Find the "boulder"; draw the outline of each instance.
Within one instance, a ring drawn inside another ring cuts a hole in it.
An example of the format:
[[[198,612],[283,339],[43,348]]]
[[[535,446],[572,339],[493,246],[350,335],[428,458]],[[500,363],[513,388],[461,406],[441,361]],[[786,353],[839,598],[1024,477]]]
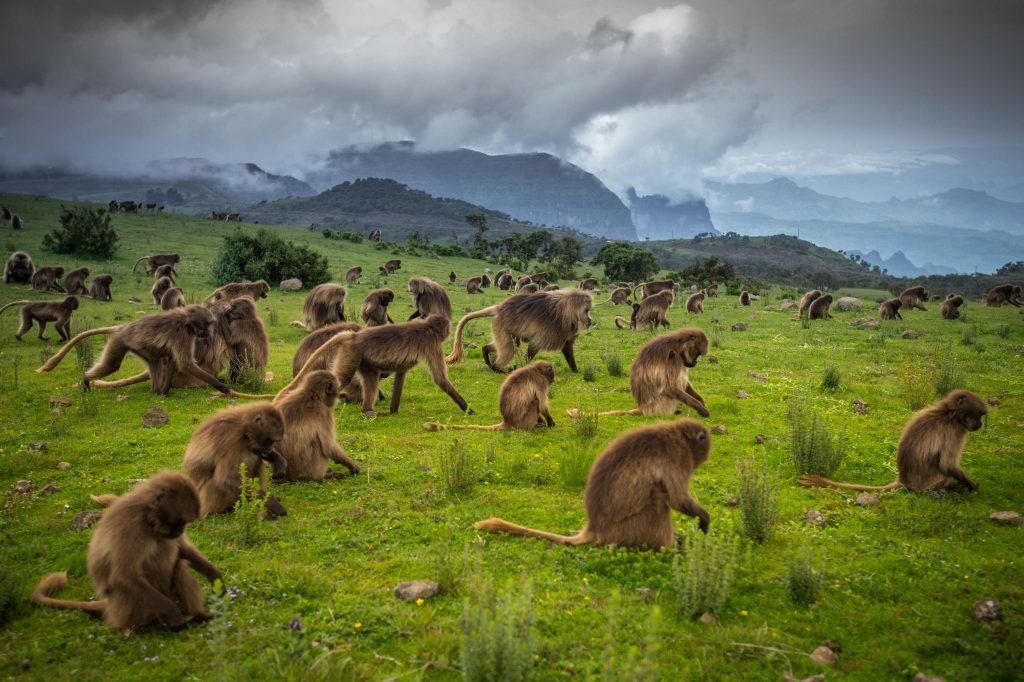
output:
[[[142,424],[144,428],[150,428],[162,426],[169,422],[169,416],[165,409],[155,406],[150,406],[145,412],[142,419]]]
[[[841,297],[833,303],[832,307],[840,311],[846,311],[859,310],[863,308],[863,303],[860,299],[853,297]]]
[[[1015,526],[1024,524],[1024,517],[1019,513],[1015,511],[998,511],[990,514],[989,518],[994,521],[1001,524]]]
[[[394,589],[394,595],[399,599],[405,601],[414,601],[418,599],[428,599],[436,595],[440,589],[438,583],[432,580],[422,579],[398,583]]]
[[[1001,605],[999,601],[992,598],[985,598],[975,602],[975,618],[980,621],[985,622],[990,622],[1002,619]]]
[[[797,307],[797,303],[791,299],[783,299],[779,301],[778,306],[780,310],[784,310],[793,308]]]
[[[901,335],[903,339],[916,339],[921,337],[923,333],[912,330],[906,330]]]
[[[855,504],[862,506],[870,506],[874,507],[879,505],[879,500],[877,496],[866,492],[862,492],[856,497]]]
[[[280,282],[279,287],[280,291],[299,291],[303,289],[303,282],[297,278],[289,278]]]

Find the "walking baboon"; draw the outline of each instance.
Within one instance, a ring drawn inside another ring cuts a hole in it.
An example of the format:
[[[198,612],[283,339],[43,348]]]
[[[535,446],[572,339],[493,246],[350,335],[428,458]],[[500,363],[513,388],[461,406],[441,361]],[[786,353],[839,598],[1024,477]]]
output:
[[[628,298],[632,289],[625,287],[618,287],[611,293],[610,298],[596,305],[603,305],[609,303],[616,305],[624,304],[628,302]]]
[[[388,307],[395,297],[395,293],[391,289],[383,288],[373,290],[367,294],[362,303],[360,311],[361,318],[367,327],[373,327],[388,324],[394,324],[394,320],[389,316]]]
[[[187,304],[181,288],[177,287],[171,287],[164,292],[160,299],[160,305],[162,310],[169,310],[180,307],[183,307]]]
[[[164,277],[159,278],[155,281],[150,291],[150,293],[154,303],[158,305],[162,305],[162,299],[165,293],[174,287],[174,284],[170,277]]]
[[[313,353],[337,333],[344,331],[358,332],[364,328],[355,322],[339,322],[322,328],[306,336],[300,344],[293,358],[292,369],[292,376],[296,377]],[[346,402],[357,403],[362,401],[362,387],[357,373],[346,388],[342,389],[342,396]],[[335,358],[336,353],[327,353],[319,356],[316,363],[310,367],[310,371],[319,370],[329,370],[333,367]],[[378,400],[384,399],[384,392],[378,392]],[[383,374],[381,378],[386,378],[388,374]]]
[[[32,595],[32,601],[40,605],[63,609],[82,610],[102,617],[109,628],[130,631],[145,627],[159,621],[174,632],[185,628],[189,621],[200,624],[213,618],[203,607],[203,592],[189,569],[196,570],[214,584],[221,579],[220,571],[184,536],[185,527],[200,516],[200,504],[196,488],[187,477],[177,472],[164,471],[156,474],[123,496],[103,498],[108,505],[97,524],[89,544],[87,565],[90,579],[100,599],[96,601],[77,601],[54,599],[51,595],[67,585],[67,573],[52,573],[41,580]]]
[[[596,290],[598,286],[598,282],[596,278],[588,277],[581,281],[578,287],[579,289],[588,291],[592,290]]]
[[[88,295],[88,289],[84,284],[90,273],[88,268],[82,267],[76,268],[68,272],[64,280],[64,286],[68,294],[73,295]]]
[[[352,284],[358,284],[361,278],[362,273],[363,269],[361,266],[355,266],[348,269],[345,276],[346,281]]]
[[[463,329],[469,321],[485,317],[492,317],[492,342],[483,347],[483,360],[492,370],[500,371],[513,360],[518,342],[527,342],[526,360],[531,361],[538,352],[561,350],[571,371],[578,372],[574,355],[574,343],[579,334],[594,324],[589,314],[594,299],[587,293],[574,288],[556,291],[514,295],[495,305],[466,315],[459,322],[452,351],[447,360],[449,365],[464,359],[462,340]],[[493,362],[490,355],[496,352]]]
[[[276,448],[288,463],[283,480],[292,481],[313,481],[341,477],[341,472],[329,470],[329,463],[333,461],[343,465],[354,475],[359,473],[359,467],[342,449],[337,443],[334,410],[340,391],[337,378],[329,371],[317,370],[307,372],[296,388],[278,395],[273,402],[283,417],[285,430],[284,437]]]
[[[214,291],[206,300],[208,301],[229,300],[243,296],[246,296],[255,300],[262,298],[267,298],[270,291],[270,286],[266,281],[261,279],[254,282],[236,282],[227,284]]]
[[[885,300],[879,304],[878,311],[880,319],[887,320],[903,319],[900,310],[902,306],[902,301],[898,298],[894,298]]]
[[[948,320],[954,320],[959,318],[960,314],[959,308],[964,303],[964,299],[961,295],[950,294],[942,304],[940,312],[942,318]]]
[[[168,264],[164,264],[156,268],[153,274],[154,280],[159,279],[162,277],[168,277],[172,282],[176,284],[174,267]]]
[[[591,468],[585,492],[586,525],[576,536],[565,536],[523,527],[498,518],[491,518],[475,523],[476,529],[538,538],[573,546],[589,544],[651,548],[672,547],[677,541],[671,513],[672,509],[698,519],[700,529],[707,533],[711,517],[688,490],[695,469],[709,458],[711,434],[695,420],[683,418],[644,426],[629,431],[612,441],[598,457]]]
[[[999,307],[1004,303],[1008,303],[1017,307],[1022,307],[1022,300],[1021,302],[1022,291],[1021,286],[1010,283],[1006,283],[994,287],[984,296],[984,300],[987,307]]]
[[[642,296],[641,301],[646,298],[662,291],[669,291],[674,295],[678,293],[678,283],[670,279],[642,282],[634,287],[632,293],[635,299],[636,290],[642,288]]]
[[[804,317],[808,312],[812,303],[823,295],[820,290],[815,289],[807,292],[801,297],[798,311],[799,317]]]
[[[704,314],[703,303],[707,293],[704,292],[698,292],[689,296],[685,304],[687,313],[700,314]]]
[[[91,299],[102,301],[112,301],[112,295],[111,286],[113,278],[111,274],[100,274],[93,277],[90,284],[89,295]]]
[[[303,323],[308,331],[313,331],[329,324],[345,321],[344,306],[347,291],[344,286],[330,283],[324,283],[316,286],[310,291],[305,300],[303,308]]]
[[[64,288],[60,285],[59,280],[64,275],[64,267],[46,267],[38,268],[31,277],[30,281],[33,289],[45,293],[56,290],[61,293],[67,293]]]
[[[144,256],[138,259],[133,266],[132,272],[136,273],[138,264],[145,260],[147,263],[147,274],[151,276],[155,274],[156,270],[162,265],[170,265],[173,269],[180,261],[180,254],[154,254],[152,255]]]
[[[554,427],[555,423],[550,413],[549,397],[548,392],[555,379],[554,365],[546,361],[536,361],[510,373],[503,383],[499,395],[499,410],[503,419],[501,423],[489,426],[446,424],[430,422],[424,424],[424,428],[429,431],[452,429],[479,430],[507,430],[511,429],[530,430],[538,426]]]
[[[478,294],[483,293],[481,285],[481,277],[477,276],[478,277],[473,277],[467,280],[466,285],[467,294]]]
[[[655,330],[658,326],[669,327],[667,317],[667,310],[673,304],[674,296],[670,290],[663,290],[646,298],[639,304],[634,304],[631,318],[628,324],[624,318],[616,316],[615,321],[616,326],[621,329],[628,327],[634,330],[642,329],[647,330]]]
[[[901,301],[903,310],[909,310],[914,309],[927,310],[921,303],[928,300],[928,293],[924,286],[913,286],[902,291],[899,297]]]
[[[833,297],[829,294],[825,294],[815,299],[808,308],[808,317],[812,320],[831,318],[829,308],[833,301]]]
[[[988,409],[984,401],[974,393],[964,390],[954,390],[935,404],[918,412],[902,431],[897,450],[898,480],[883,486],[870,486],[835,482],[816,475],[804,475],[798,480],[802,485],[835,487],[866,491],[873,490],[886,491],[904,487],[913,492],[947,488],[960,484],[974,492],[978,487],[961,468],[961,457],[967,434],[980,429]]]
[[[719,285],[715,283],[711,283],[704,290],[707,297],[718,297],[718,289]]]
[[[15,336],[18,341],[22,340],[23,335],[31,329],[34,322],[38,323],[39,327],[38,338],[45,341],[50,339],[44,335],[46,324],[53,321],[62,341],[70,339],[70,324],[73,311],[79,308],[79,300],[74,296],[67,296],[63,301],[17,301],[9,303],[0,308],[0,314],[9,308],[18,305],[23,306],[21,312],[21,324]]]
[[[5,264],[4,275],[4,283],[26,284],[30,283],[35,272],[35,266],[30,256],[26,253],[22,251],[15,251],[10,255]]]
[[[425,278],[413,277],[408,281],[408,292],[412,294],[415,310],[409,319],[414,319],[418,317],[426,317],[432,314],[440,314],[451,321],[452,315],[452,307],[450,299],[443,286]]]
[[[397,259],[388,260],[384,265],[379,268],[380,274],[384,275],[388,275],[392,274],[396,271],[401,268],[401,261]]]

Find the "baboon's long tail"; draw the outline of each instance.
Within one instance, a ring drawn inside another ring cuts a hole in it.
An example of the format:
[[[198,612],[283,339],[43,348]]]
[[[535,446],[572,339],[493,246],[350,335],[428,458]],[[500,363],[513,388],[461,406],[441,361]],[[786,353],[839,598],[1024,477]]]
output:
[[[275,398],[280,393],[255,394],[238,392],[232,389],[226,393],[222,393],[214,391],[209,392],[210,397],[221,398],[233,398],[251,400],[269,400]]]
[[[90,498],[95,502],[101,506],[105,507],[109,507],[112,503],[118,499],[118,496],[113,494],[101,494],[99,495],[91,495]]]
[[[78,342],[87,337],[102,334],[112,334],[122,328],[122,324],[117,326],[103,327],[85,331],[80,333],[71,339],[54,355],[36,370],[36,373],[49,372],[59,365],[62,360]]]
[[[451,354],[446,359],[447,365],[453,365],[465,358],[465,351],[462,345],[462,337],[465,326],[469,321],[481,318],[494,316],[497,312],[499,305],[494,305],[487,308],[467,314],[459,322],[457,326],[455,338]]]
[[[575,546],[588,544],[594,540],[587,529],[574,536],[564,536],[540,530],[533,529],[518,525],[499,518],[492,517],[473,524],[475,529],[491,532],[502,532],[527,537],[543,539],[561,544]]]
[[[18,305],[26,305],[32,301],[26,300],[22,300],[20,301],[13,301],[3,306],[0,310],[0,315],[6,310],[11,307]]]
[[[641,282],[641,283],[635,286],[632,290],[631,294],[631,298],[636,299],[636,291],[647,284],[647,282]]]
[[[280,396],[291,390],[308,372],[313,371],[316,366],[319,359],[326,354],[333,352],[334,348],[345,343],[349,342],[351,338],[355,336],[356,332],[348,331],[343,331],[336,334],[323,344],[311,355],[289,383],[275,395]],[[347,387],[342,386],[342,390]]]
[[[504,422],[498,424],[492,425],[447,424],[435,422],[428,422],[423,424],[423,428],[428,431],[453,430],[481,430],[490,431],[505,430],[506,427]]]
[[[831,487],[855,490],[858,491],[891,491],[903,486],[898,480],[886,485],[880,486],[875,486],[836,482],[817,475],[805,474],[799,478],[798,482],[802,485],[808,487]]]
[[[138,264],[142,262],[143,260],[147,260],[151,256],[143,256],[137,260],[133,266],[132,273],[136,273],[137,268]]]
[[[67,584],[67,574],[63,572],[50,574],[42,578],[32,594],[31,599],[36,604],[60,609],[79,610],[102,615],[108,603],[105,599],[92,602],[86,601],[77,601],[54,599],[50,595],[64,588]]]
[[[630,323],[624,318],[620,316],[615,316],[614,320],[615,324],[618,329],[626,329],[630,328]]]
[[[629,415],[634,416],[642,414],[638,408],[634,408],[629,410],[615,410],[603,411],[598,413],[598,417],[621,415]],[[583,416],[583,414],[578,408],[570,408],[566,413],[572,418],[579,418]]]
[[[92,386],[98,388],[114,389],[137,384],[151,380],[147,371],[142,373],[129,377],[113,381],[96,380],[92,382]]]

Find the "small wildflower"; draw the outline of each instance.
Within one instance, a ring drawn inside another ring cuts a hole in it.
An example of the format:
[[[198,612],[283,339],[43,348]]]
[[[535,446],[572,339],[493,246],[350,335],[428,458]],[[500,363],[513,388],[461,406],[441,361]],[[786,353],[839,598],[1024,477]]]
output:
[[[302,626],[298,619],[293,619],[289,624],[289,628],[296,631],[300,631]]]
[[[422,605],[424,603],[424,599],[422,598],[417,598],[416,600],[416,604],[418,605]]]
[[[356,622],[353,627],[357,629],[362,627],[362,623],[360,622]]]
[[[748,616],[748,612],[745,610],[741,610],[740,612],[740,616],[742,617],[746,617]]]

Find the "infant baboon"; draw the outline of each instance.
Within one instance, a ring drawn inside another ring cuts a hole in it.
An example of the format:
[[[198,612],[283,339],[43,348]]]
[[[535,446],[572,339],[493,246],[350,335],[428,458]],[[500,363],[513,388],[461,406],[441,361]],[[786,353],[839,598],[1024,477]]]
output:
[[[674,297],[670,290],[663,290],[646,298],[639,304],[634,304],[631,318],[628,324],[624,318],[616,316],[615,321],[616,327],[622,329],[628,327],[634,330],[655,330],[658,326],[669,327],[669,323],[667,319],[667,311],[672,305]]]
[[[903,319],[900,313],[902,302],[899,298],[893,298],[885,300],[879,304],[878,311],[880,319],[887,320]]]
[[[967,434],[980,429],[988,409],[984,401],[974,393],[964,390],[954,390],[935,404],[917,413],[904,429],[899,440],[897,458],[898,476],[896,481],[884,486],[869,486],[836,482],[814,475],[803,475],[799,481],[802,485],[836,487],[863,491],[874,490],[886,491],[904,487],[913,492],[945,488],[961,484],[973,492],[978,487],[961,468],[961,457]]]
[[[452,316],[452,307],[450,299],[443,286],[425,278],[413,277],[408,281],[408,292],[412,294],[415,310],[409,318],[411,320],[420,317],[426,317],[432,314],[439,314],[451,320]]]
[[[21,324],[14,337],[19,341],[31,329],[34,322],[38,323],[39,327],[38,338],[45,341],[50,339],[44,335],[46,324],[53,321],[62,341],[67,341],[70,337],[70,324],[73,311],[79,308],[79,300],[74,296],[68,296],[62,301],[17,301],[9,303],[0,308],[0,315],[8,308],[18,305],[22,305],[21,316]]]
[[[37,269],[31,277],[30,281],[33,289],[42,292],[47,293],[54,290],[63,293],[67,293],[58,280],[64,275],[64,267],[44,267]]]
[[[348,269],[345,276],[346,281],[351,284],[358,284],[361,278],[362,273],[363,269],[361,266],[355,266]]]
[[[582,280],[579,285],[578,288],[585,291],[596,290],[598,287],[598,283],[597,278],[589,277]]]
[[[306,297],[303,308],[303,323],[307,330],[313,331],[329,324],[345,321],[344,306],[347,291],[344,286],[325,282],[314,287]]]
[[[137,260],[133,266],[132,272],[136,273],[138,264],[145,260],[147,261],[147,275],[153,276],[158,268],[163,265],[170,265],[173,269],[180,261],[180,254],[152,254],[154,255],[144,256]]]
[[[498,518],[487,519],[474,524],[476,529],[538,538],[573,546],[590,544],[657,549],[676,545],[676,533],[671,514],[672,509],[698,519],[700,529],[706,533],[710,524],[710,515],[688,491],[694,470],[709,458],[710,434],[702,425],[691,419],[684,418],[640,427],[627,432],[611,442],[592,465],[585,492],[586,524],[577,536],[564,536],[520,526]]]
[[[740,298],[739,298],[741,305],[745,306],[749,306],[751,303],[751,298],[749,292],[744,291],[740,293]]]
[[[466,284],[467,294],[478,294],[483,293],[481,285],[481,277],[477,276],[478,277],[473,277],[467,280]]]
[[[373,327],[388,324],[394,324],[394,320],[389,316],[388,307],[395,297],[395,293],[391,289],[383,288],[373,290],[367,294],[362,303],[360,311],[361,318],[367,327]]]
[[[459,322],[452,351],[447,360],[449,365],[464,359],[462,340],[463,329],[469,321],[484,317],[492,317],[492,342],[483,347],[483,360],[492,370],[500,371],[513,360],[519,341],[528,343],[526,358],[529,363],[538,352],[560,350],[572,372],[578,372],[574,355],[574,343],[579,334],[594,324],[589,314],[594,301],[588,293],[574,289],[556,291],[514,295],[495,305],[466,315]],[[496,352],[493,362],[490,355]]]
[[[165,311],[180,307],[183,307],[187,304],[181,288],[177,287],[171,287],[164,292],[159,301],[161,309]]]
[[[167,277],[171,279],[172,283],[176,284],[175,275],[176,274],[172,265],[166,264],[156,268],[153,274],[154,280],[159,279],[162,277]]]
[[[112,629],[130,631],[145,627],[159,621],[173,631],[184,629],[189,621],[200,624],[213,618],[203,607],[203,591],[191,573],[190,568],[204,575],[213,585],[222,575],[203,554],[190,543],[184,534],[185,527],[200,516],[200,504],[196,488],[188,478],[177,472],[164,471],[154,475],[121,497],[105,497],[102,502],[109,505],[98,522],[90,540],[87,565],[91,582],[100,599],[96,601],[75,601],[55,599],[50,596],[67,585],[67,573],[54,573],[42,578],[32,595],[32,601],[40,605],[63,609],[81,610],[104,617],[105,624]]]
[[[700,314],[704,314],[703,303],[707,293],[703,292],[698,292],[689,296],[686,302],[686,309],[687,313]]]
[[[113,279],[111,274],[99,274],[92,278],[89,291],[89,295],[92,299],[100,301],[112,301],[112,296],[111,286]]]
[[[905,289],[899,296],[901,301],[903,310],[909,310],[914,309],[927,310],[921,303],[928,300],[928,293],[924,286],[916,286]]]
[[[329,371],[317,370],[307,372],[297,387],[290,391],[280,393],[273,401],[284,419],[285,435],[276,448],[288,463],[283,480],[292,481],[314,481],[341,477],[341,472],[329,470],[329,463],[333,461],[343,465],[354,475],[359,473],[359,468],[336,442],[336,428],[333,409],[341,392],[336,377]]]
[[[270,286],[266,281],[261,279],[254,282],[242,282],[230,283],[223,286],[214,291],[206,300],[208,301],[229,300],[245,296],[257,300],[261,298],[267,298],[270,291]]]
[[[91,272],[88,268],[82,267],[69,271],[65,277],[64,282],[64,286],[68,294],[73,295],[86,295],[89,293],[88,289],[85,285],[86,280]]]
[[[503,383],[499,395],[499,410],[503,418],[501,423],[489,426],[444,424],[433,422],[424,423],[424,428],[429,431],[449,429],[478,430],[507,430],[511,429],[530,430],[538,426],[554,427],[555,423],[550,413],[549,398],[548,392],[555,379],[554,365],[546,361],[536,361],[510,373]]]
[[[26,284],[30,283],[35,272],[35,266],[30,256],[26,253],[22,251],[15,251],[10,255],[5,264],[4,275],[4,283]]]
[[[983,298],[987,307],[999,307],[1004,303],[1008,303],[1017,307],[1022,307],[1022,300],[1021,302],[1022,291],[1021,286],[1007,283],[993,287]]]
[[[959,308],[964,303],[964,299],[961,295],[950,294],[944,301],[941,307],[940,313],[942,318],[948,320],[954,320],[959,318],[960,314]]]
[[[807,292],[801,298],[798,311],[799,317],[804,317],[808,312],[812,303],[823,295],[820,290],[815,289]]]
[[[245,463],[246,477],[259,480],[259,499],[265,499],[266,479],[264,462],[271,463],[275,480],[286,476],[287,462],[275,448],[285,436],[284,419],[276,406],[266,402],[232,406],[221,409],[205,420],[192,435],[185,451],[182,468],[198,489],[201,516],[231,512],[242,493],[240,466]]]
[[[674,295],[678,293],[678,284],[673,280],[668,279],[644,282],[633,288],[633,297],[635,298],[636,290],[642,288],[642,292],[643,296],[641,300],[662,291],[669,291]]]
[[[174,284],[170,277],[161,277],[155,281],[150,291],[150,293],[154,303],[158,305],[162,305],[162,299],[165,293],[174,288]]]
[[[831,319],[829,308],[833,301],[833,297],[829,294],[825,294],[815,299],[810,305],[808,309],[808,316],[810,320],[825,319]]]

